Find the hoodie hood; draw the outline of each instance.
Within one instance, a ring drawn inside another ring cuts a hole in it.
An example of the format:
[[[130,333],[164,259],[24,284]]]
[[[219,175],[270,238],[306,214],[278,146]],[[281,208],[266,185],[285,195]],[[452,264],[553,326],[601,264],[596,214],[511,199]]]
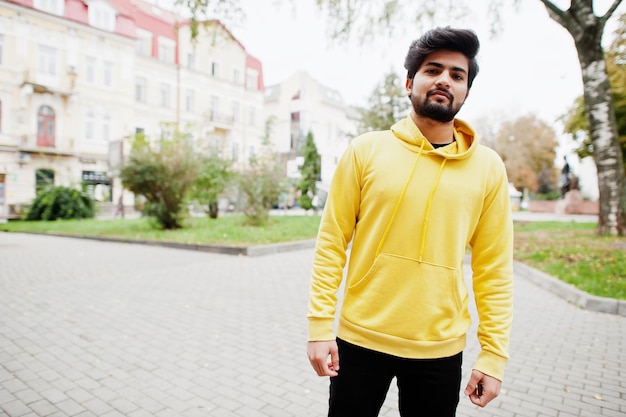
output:
[[[428,141],[414,122],[411,117],[408,117],[395,123],[391,128],[392,133],[406,146],[413,151],[418,152],[422,149],[422,152],[428,154],[436,154],[448,159],[463,159],[469,157],[475,150],[478,144],[474,130],[465,122],[459,119],[454,119],[454,135],[455,141],[450,145],[435,149]]]

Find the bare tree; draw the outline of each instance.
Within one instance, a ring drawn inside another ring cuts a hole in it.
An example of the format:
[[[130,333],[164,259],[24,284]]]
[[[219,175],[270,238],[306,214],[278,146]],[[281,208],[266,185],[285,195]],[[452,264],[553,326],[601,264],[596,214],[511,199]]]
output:
[[[383,80],[376,86],[369,97],[367,107],[357,109],[360,116],[359,129],[360,133],[372,130],[384,130],[388,129],[397,121],[404,117],[410,105],[410,101],[407,98],[403,80],[395,72],[391,71],[385,75]]]
[[[611,98],[611,92],[608,72],[601,42],[606,24],[621,2],[621,0],[614,0],[611,6],[603,16],[596,16],[593,9],[594,0],[573,0],[568,10],[562,10],[548,0],[540,0],[545,6],[550,16],[570,33],[575,43],[582,73],[585,108],[589,121],[591,142],[593,146],[598,175],[600,210],[597,230],[599,234],[622,235],[626,234],[626,184],[624,176],[623,161],[614,108]]]

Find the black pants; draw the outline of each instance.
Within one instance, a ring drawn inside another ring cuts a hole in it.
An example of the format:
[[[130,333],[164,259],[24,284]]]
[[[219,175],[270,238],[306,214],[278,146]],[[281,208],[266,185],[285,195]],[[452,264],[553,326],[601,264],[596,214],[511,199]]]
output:
[[[396,377],[399,393],[399,409],[401,417],[454,417],[459,400],[461,376],[462,352],[450,358],[432,359],[405,359],[366,349],[338,339],[340,366],[339,375],[331,378],[330,384],[329,417],[377,417],[386,397],[392,379]]]

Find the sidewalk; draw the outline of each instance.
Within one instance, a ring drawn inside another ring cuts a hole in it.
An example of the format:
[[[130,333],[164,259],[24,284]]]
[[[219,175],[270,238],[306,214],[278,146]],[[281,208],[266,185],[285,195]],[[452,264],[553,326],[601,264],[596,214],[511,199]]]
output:
[[[546,213],[537,212],[519,211],[512,211],[514,221],[525,221],[529,222],[536,221],[551,221],[574,222],[584,222],[597,223],[598,219],[598,215],[574,214],[568,214]]]
[[[307,361],[305,319],[312,254],[311,248],[257,257],[241,257],[150,246],[34,235],[0,233],[0,417],[190,417],[199,416],[222,417],[310,417],[326,415],[328,380],[316,377]],[[471,417],[590,416],[623,416],[626,412],[624,342],[626,338],[626,317],[582,310],[516,274],[515,287],[515,314],[510,360],[501,396],[485,410],[478,410],[462,397],[458,415]],[[465,354],[464,381],[478,350],[473,327]],[[397,392],[392,388],[380,416],[396,417]]]

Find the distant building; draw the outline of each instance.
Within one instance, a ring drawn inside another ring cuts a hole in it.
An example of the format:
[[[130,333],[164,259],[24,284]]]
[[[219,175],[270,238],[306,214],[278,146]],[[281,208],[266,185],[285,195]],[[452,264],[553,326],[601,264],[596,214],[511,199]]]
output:
[[[345,104],[339,92],[320,84],[305,71],[298,71],[282,83],[266,87],[265,96],[265,119],[273,119],[270,138],[276,152],[281,154],[286,165],[288,176],[299,177],[298,167],[304,162],[301,153],[308,133],[312,132],[321,160],[321,181],[318,185],[321,191],[327,191],[339,158],[346,149],[349,142],[356,132],[356,119],[354,110]]]
[[[188,23],[172,13],[140,0],[2,0],[0,4],[0,218],[14,216],[35,197],[37,191],[47,184],[81,186],[102,203],[117,201],[122,192],[121,184],[115,173],[122,159],[128,155],[130,140],[138,132],[152,139],[169,136],[176,127],[193,134],[200,151],[217,150],[221,156],[233,160],[235,168],[242,168],[260,146],[263,133],[263,75],[261,62],[247,53],[245,49],[219,21],[210,21],[195,43],[191,42]],[[133,204],[133,195],[124,193],[125,205]]]

